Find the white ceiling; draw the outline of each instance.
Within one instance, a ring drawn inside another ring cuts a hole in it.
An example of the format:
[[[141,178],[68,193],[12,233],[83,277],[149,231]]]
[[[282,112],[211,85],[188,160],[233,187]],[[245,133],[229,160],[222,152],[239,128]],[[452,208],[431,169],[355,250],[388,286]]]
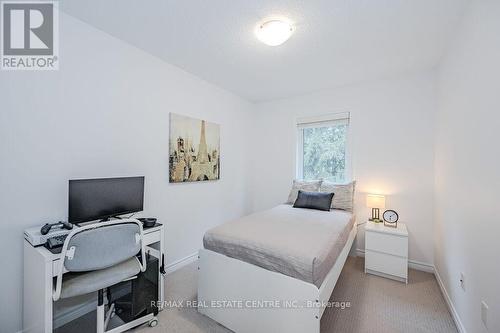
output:
[[[60,9],[116,37],[163,59],[168,62],[254,102],[288,97],[318,90],[432,67],[437,64],[460,17],[467,0],[312,0],[304,1],[268,0],[160,0],[140,1],[134,0],[65,0],[60,2]],[[254,29],[258,21],[273,16],[286,16],[295,23],[296,31],[289,41],[280,46],[270,47],[263,44],[255,38]]]

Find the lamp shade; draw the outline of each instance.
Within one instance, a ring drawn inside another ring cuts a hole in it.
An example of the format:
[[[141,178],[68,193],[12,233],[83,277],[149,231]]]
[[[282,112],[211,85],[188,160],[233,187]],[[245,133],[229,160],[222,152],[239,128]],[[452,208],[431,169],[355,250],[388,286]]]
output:
[[[385,196],[383,195],[368,194],[367,196],[367,200],[366,204],[368,208],[375,208],[384,209],[385,207]]]

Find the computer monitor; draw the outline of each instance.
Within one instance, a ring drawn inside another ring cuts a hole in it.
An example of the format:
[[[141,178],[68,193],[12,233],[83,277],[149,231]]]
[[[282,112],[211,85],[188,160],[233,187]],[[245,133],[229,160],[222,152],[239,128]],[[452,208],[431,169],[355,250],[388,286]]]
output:
[[[124,214],[134,213],[143,210],[144,188],[144,177],[126,177],[122,178],[111,178],[91,179],[69,180],[69,198],[68,221],[71,223],[79,223],[102,219],[106,220],[112,217]]]

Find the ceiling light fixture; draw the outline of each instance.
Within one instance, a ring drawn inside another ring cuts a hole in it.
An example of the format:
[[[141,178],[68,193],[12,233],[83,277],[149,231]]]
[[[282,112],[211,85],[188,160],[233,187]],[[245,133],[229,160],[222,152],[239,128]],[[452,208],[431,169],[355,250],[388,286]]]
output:
[[[292,34],[294,30],[293,26],[288,22],[278,19],[272,19],[264,22],[258,25],[256,31],[256,35],[259,40],[265,44],[271,46],[277,46],[282,44],[289,39]]]

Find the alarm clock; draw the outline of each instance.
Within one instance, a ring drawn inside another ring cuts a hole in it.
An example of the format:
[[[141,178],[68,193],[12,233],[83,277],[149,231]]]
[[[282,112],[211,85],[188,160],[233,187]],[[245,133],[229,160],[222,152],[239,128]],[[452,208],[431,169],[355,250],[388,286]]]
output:
[[[386,210],[383,214],[384,226],[386,226],[396,228],[399,217],[396,211],[392,210]]]

